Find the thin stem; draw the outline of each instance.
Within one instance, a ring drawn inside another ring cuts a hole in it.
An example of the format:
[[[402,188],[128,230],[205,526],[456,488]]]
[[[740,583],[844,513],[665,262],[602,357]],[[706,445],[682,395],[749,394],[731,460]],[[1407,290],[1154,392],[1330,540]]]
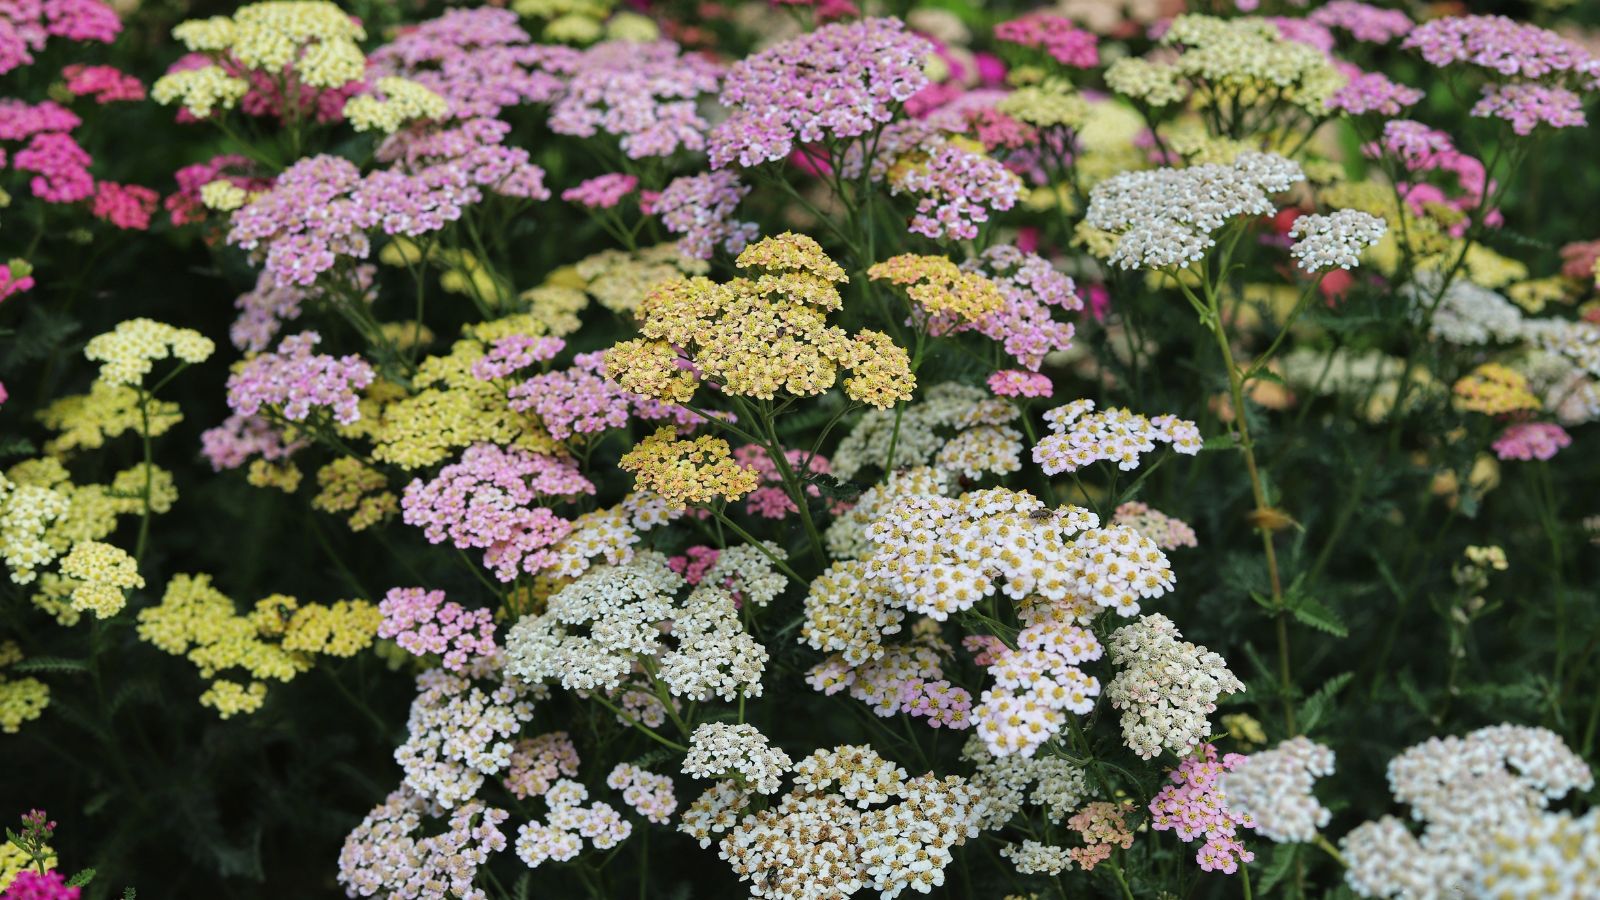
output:
[[[624,722],[659,743],[678,752],[688,753],[689,747],[667,738],[630,716],[599,693],[594,691],[590,696],[604,706]]]

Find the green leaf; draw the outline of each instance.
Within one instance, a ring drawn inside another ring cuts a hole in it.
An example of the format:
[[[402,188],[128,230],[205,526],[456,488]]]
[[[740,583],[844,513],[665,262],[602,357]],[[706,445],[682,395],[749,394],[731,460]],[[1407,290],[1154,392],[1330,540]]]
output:
[[[78,673],[87,672],[91,669],[87,660],[73,659],[61,657],[32,657],[12,664],[11,669],[16,672],[33,673]]]
[[[1259,884],[1255,889],[1264,896],[1284,878],[1292,868],[1300,846],[1296,844],[1281,844],[1274,847],[1270,863],[1263,872]]]
[[[1207,451],[1218,451],[1234,449],[1239,445],[1231,433],[1223,433],[1216,435],[1204,437],[1202,450]]]
[[[1340,638],[1348,637],[1349,633],[1348,628],[1337,613],[1317,600],[1308,597],[1298,598],[1291,608],[1291,612],[1297,621],[1310,627]]]
[[[123,895],[123,900],[136,900],[137,895],[136,888],[129,886],[125,888]]]
[[[36,447],[30,439],[17,435],[7,435],[0,438],[0,459],[33,455],[36,451]]]
[[[1250,598],[1259,606],[1270,613],[1275,613],[1279,610],[1276,602],[1269,597],[1258,592],[1250,591]]]
[[[1300,723],[1303,730],[1309,733],[1324,720],[1331,709],[1334,698],[1352,679],[1354,673],[1346,672],[1331,678],[1301,704],[1299,712]]]
[[[81,887],[89,884],[95,877],[97,873],[93,867],[83,869],[71,877],[65,884],[69,887]]]

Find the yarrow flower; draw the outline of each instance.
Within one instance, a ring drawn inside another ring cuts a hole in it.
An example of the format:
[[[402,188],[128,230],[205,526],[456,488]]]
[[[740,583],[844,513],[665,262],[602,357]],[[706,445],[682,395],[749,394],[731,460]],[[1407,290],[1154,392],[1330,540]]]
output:
[[[1208,718],[1220,696],[1244,691],[1245,685],[1230,672],[1224,659],[1216,653],[1184,640],[1170,618],[1153,613],[1115,631],[1108,642],[1112,660],[1121,669],[1107,687],[1106,695],[1114,708],[1121,710],[1125,743],[1142,758],[1150,759],[1165,749],[1180,755],[1189,753],[1213,732]]]
[[[301,422],[311,416],[314,409],[325,409],[337,423],[350,424],[360,418],[357,392],[371,385],[375,377],[374,369],[364,360],[355,354],[338,357],[314,353],[313,349],[322,339],[314,330],[284,338],[276,351],[251,358],[227,380],[228,404],[235,414],[248,417],[266,408],[290,421]]]
[[[1116,461],[1120,470],[1130,471],[1138,467],[1143,454],[1154,451],[1158,442],[1169,444],[1176,453],[1196,456],[1203,444],[1195,423],[1168,415],[1147,418],[1123,408],[1095,412],[1093,400],[1081,399],[1044,413],[1050,432],[1033,449],[1033,458],[1048,475],[1074,471],[1098,461]]]
[[[142,588],[146,582],[137,570],[137,563],[131,555],[115,546],[97,541],[79,541],[60,562],[61,573],[75,582],[71,597],[72,608],[82,611],[92,611],[97,618],[109,618],[121,610],[126,602],[126,590]]]
[[[964,263],[963,268],[986,275],[997,287],[1004,301],[1001,307],[969,325],[958,325],[956,331],[973,330],[997,342],[1025,369],[1037,372],[1047,354],[1068,349],[1074,335],[1074,324],[1052,318],[1052,307],[1069,313],[1083,310],[1083,302],[1072,279],[1058,271],[1045,259],[1006,243],[989,247],[979,256]]]
[[[1156,831],[1172,830],[1186,843],[1204,837],[1204,843],[1196,853],[1196,861],[1204,872],[1219,871],[1225,874],[1234,874],[1241,864],[1252,862],[1256,856],[1236,838],[1239,827],[1252,828],[1256,826],[1249,814],[1230,806],[1230,799],[1220,780],[1243,763],[1246,758],[1235,753],[1219,757],[1215,747],[1208,743],[1200,746],[1195,754],[1184,759],[1178,768],[1169,772],[1170,784],[1162,788],[1150,802],[1151,826]]]
[[[681,54],[679,46],[671,41],[612,40],[598,43],[569,58],[551,61],[549,67],[559,72],[565,83],[550,107],[549,127],[557,134],[589,137],[601,132],[618,137],[621,150],[630,159],[670,156],[680,150],[699,151],[705,149],[708,124],[697,112],[697,97],[718,90],[722,68],[701,53]]]
[[[444,592],[419,588],[392,588],[378,606],[383,618],[377,632],[379,637],[394,639],[400,647],[415,655],[435,654],[442,656],[443,668],[461,671],[472,656],[492,656],[498,652],[494,639],[495,628],[492,612],[485,608],[467,609],[452,601],[446,601]]]
[[[1272,749],[1256,752],[1227,764],[1217,783],[1226,796],[1226,806],[1242,815],[1257,832],[1276,842],[1311,842],[1331,818],[1331,812],[1317,801],[1312,791],[1316,779],[1334,774],[1334,751],[1301,735],[1281,743]]]
[[[1457,381],[1452,390],[1459,409],[1491,415],[1501,415],[1523,411],[1537,411],[1542,405],[1538,397],[1529,390],[1527,377],[1499,363],[1485,363]]]
[[[442,832],[419,837],[425,821],[431,821],[437,811],[426,796],[403,786],[370,812],[345,839],[339,855],[338,880],[350,896],[385,896],[418,900],[448,892],[465,900],[487,900],[487,893],[473,885],[480,867],[487,863],[491,854],[507,848],[507,837],[498,827],[509,818],[509,812],[476,801],[458,806],[451,813]]]
[[[1324,27],[1346,31],[1357,41],[1369,43],[1386,44],[1398,37],[1408,34],[1414,27],[1414,23],[1404,12],[1379,7],[1356,0],[1331,0],[1309,12],[1307,19]]]
[[[679,177],[670,182],[652,203],[649,212],[659,216],[668,231],[682,236],[678,245],[685,255],[699,259],[710,259],[718,247],[729,253],[738,253],[759,234],[755,223],[734,221],[731,215],[749,190],[732,172],[716,171],[707,174]]]
[[[66,90],[75,96],[92,96],[97,104],[139,101],[145,98],[144,86],[137,78],[111,66],[73,64],[63,68],[62,75],[66,80]]]
[[[1062,16],[1045,13],[1033,13],[1019,18],[999,23],[994,28],[994,39],[1026,47],[1043,49],[1054,61],[1073,68],[1093,68],[1099,64],[1098,37],[1092,33],[1076,28],[1071,20]]]
[[[1189,525],[1181,520],[1167,515],[1139,501],[1128,501],[1118,506],[1113,515],[1113,524],[1126,526],[1149,538],[1161,549],[1168,551],[1184,547],[1194,547],[1198,545],[1195,533]]]
[[[793,761],[781,749],[771,746],[767,738],[753,726],[747,724],[703,723],[696,728],[690,739],[690,747],[682,765],[683,774],[702,779],[735,778],[741,785],[762,794],[771,794],[780,789],[782,777],[789,772]]]
[[[1200,261],[1215,244],[1213,233],[1235,218],[1269,214],[1274,208],[1269,195],[1285,191],[1305,177],[1297,163],[1271,154],[1243,152],[1231,166],[1204,164],[1186,168],[1125,172],[1104,181],[1092,188],[1086,224],[1117,236],[1108,261],[1124,269],[1158,269],[1183,266]]]
[[[576,203],[590,209],[610,209],[615,207],[627,196],[635,191],[639,182],[636,176],[620,173],[610,173],[585,180],[580,184],[562,192],[561,197],[564,201]]]
[[[122,30],[122,23],[115,9],[99,0],[15,0],[0,11],[0,75],[35,62],[34,53],[44,49],[49,38],[60,38],[75,42],[93,41],[110,44]]]
[[[179,328],[145,318],[124,320],[112,330],[92,338],[85,346],[84,353],[89,360],[100,363],[100,378],[109,384],[138,386],[152,369],[154,362],[171,358],[186,364],[197,364],[208,359],[216,347],[210,339],[191,329]]]
[[[736,63],[727,74],[719,100],[732,114],[712,130],[708,151],[713,167],[721,168],[736,162],[744,168],[787,159],[797,144],[815,144],[825,140],[846,141],[866,135],[891,121],[897,108],[929,83],[922,62],[933,48],[927,41],[908,32],[903,22],[890,18],[869,18],[846,24],[831,24],[758,52]]]
[[[731,455],[726,440],[704,435],[690,440],[677,440],[675,428],[659,428],[624,455],[618,466],[634,475],[636,487],[653,492],[674,505],[705,504],[719,498],[735,500],[755,490],[760,485],[760,477],[755,470],[739,464]]]
[[[1289,237],[1299,239],[1291,246],[1291,254],[1297,261],[1298,266],[1309,274],[1336,267],[1347,270],[1358,265],[1361,252],[1377,244],[1387,231],[1386,222],[1376,216],[1358,210],[1342,209],[1327,215],[1303,215],[1296,219],[1289,232]]]
[[[1001,370],[990,375],[986,382],[992,392],[999,397],[1049,398],[1053,393],[1053,385],[1048,377],[1039,373],[1014,370]]]
[[[1328,98],[1327,108],[1358,116],[1373,114],[1389,117],[1399,116],[1403,111],[1421,101],[1424,96],[1422,91],[1392,81],[1381,73],[1363,73],[1355,77]]]
[[[1571,436],[1558,424],[1541,422],[1525,422],[1512,424],[1493,442],[1492,449],[1501,461],[1517,460],[1526,461],[1551,459],[1560,451],[1571,444]]]

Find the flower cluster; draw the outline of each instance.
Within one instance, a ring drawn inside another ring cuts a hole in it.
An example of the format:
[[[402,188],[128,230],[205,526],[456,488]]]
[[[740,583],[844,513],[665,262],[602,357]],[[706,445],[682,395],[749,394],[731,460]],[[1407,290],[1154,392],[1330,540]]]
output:
[[[1253,861],[1255,855],[1238,841],[1238,828],[1255,828],[1256,824],[1248,813],[1235,807],[1220,781],[1243,764],[1245,758],[1237,754],[1220,755],[1212,744],[1203,744],[1176,769],[1169,773],[1170,784],[1162,788],[1150,802],[1151,826],[1156,831],[1172,830],[1186,843],[1204,837],[1204,843],[1197,852],[1196,861],[1202,870],[1234,874],[1242,864]]]
[[[469,610],[452,601],[445,601],[443,591],[426,591],[421,588],[392,588],[378,606],[383,619],[378,629],[378,636],[395,640],[398,645],[415,655],[438,654],[444,668],[459,671],[465,668],[470,658],[476,656],[488,657],[497,653],[494,637],[495,628],[490,611],[482,608]]]
[[[1219,697],[1246,689],[1218,654],[1186,641],[1169,618],[1153,613],[1115,631],[1108,642],[1112,660],[1120,669],[1105,691],[1113,707],[1122,711],[1124,742],[1140,756],[1149,759],[1164,750],[1186,755],[1213,732],[1207,716],[1214,712]]]
[[[1045,418],[1051,432],[1035,445],[1031,456],[1049,474],[1072,472],[1099,461],[1115,461],[1122,471],[1138,468],[1143,454],[1154,451],[1158,442],[1168,444],[1179,454],[1194,455],[1201,451],[1202,441],[1195,423],[1169,415],[1147,418],[1123,408],[1096,412],[1093,400],[1081,399],[1046,412]]]
[[[1276,842],[1310,842],[1331,819],[1331,812],[1316,799],[1312,792],[1316,778],[1333,775],[1335,758],[1331,749],[1298,735],[1270,749],[1251,754],[1228,765],[1226,757],[1218,785],[1226,794],[1229,807],[1239,811],[1260,834]]]

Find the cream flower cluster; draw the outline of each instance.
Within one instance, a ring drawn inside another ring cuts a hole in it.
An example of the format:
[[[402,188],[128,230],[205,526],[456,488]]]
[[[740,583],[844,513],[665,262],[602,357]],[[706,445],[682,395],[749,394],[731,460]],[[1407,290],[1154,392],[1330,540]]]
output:
[[[1333,268],[1348,270],[1358,265],[1361,252],[1381,241],[1388,229],[1384,219],[1359,210],[1343,209],[1328,215],[1304,215],[1295,220],[1289,233],[1290,237],[1299,239],[1291,246],[1291,255],[1305,272],[1314,273]]]
[[[1479,860],[1494,853],[1497,832],[1518,827],[1557,798],[1593,787],[1594,777],[1585,761],[1568,748],[1556,733],[1541,728],[1498,724],[1459,737],[1432,738],[1405,751],[1389,763],[1388,780],[1395,799],[1411,807],[1411,818],[1425,824],[1419,838],[1401,820],[1389,815],[1363,824],[1348,833],[1340,844],[1348,865],[1345,879],[1360,896],[1424,900],[1462,896]]]
[[[510,814],[475,801],[458,806],[450,813],[446,832],[417,838],[425,820],[436,818],[444,811],[413,791],[402,787],[373,809],[346,838],[339,856],[338,880],[352,897],[380,895],[398,900],[424,900],[448,895],[462,900],[488,900],[489,894],[474,885],[479,868],[486,864],[490,854],[504,850],[508,842],[499,827]]]
[[[27,585],[37,578],[40,570],[54,561],[61,551],[45,538],[52,522],[67,514],[69,507],[67,498],[55,490],[38,485],[18,484],[0,474],[0,557],[4,560],[14,584]]]
[[[1233,769],[1219,775],[1219,786],[1227,797],[1229,808],[1250,817],[1257,832],[1276,842],[1310,842],[1330,820],[1331,812],[1320,804],[1312,793],[1315,779],[1333,774],[1335,758],[1332,750],[1303,736],[1298,736],[1283,742],[1274,748],[1249,755]]]
[[[607,785],[614,790],[621,790],[628,805],[649,821],[656,824],[669,824],[677,805],[673,783],[669,776],[654,773],[629,763],[619,763],[607,777]]]
[[[868,537],[877,548],[867,565],[866,576],[882,581],[909,610],[942,620],[999,591],[1016,601],[1035,595],[1057,603],[1080,597],[1126,616],[1138,613],[1140,601],[1162,597],[1175,583],[1167,558],[1150,540],[1124,527],[1101,528],[1097,515],[1070,505],[1052,511],[1030,493],[998,488],[967,493],[958,498],[931,496],[901,498],[868,528]]]
[[[544,820],[530,820],[519,827],[515,848],[518,858],[531,868],[536,868],[547,861],[568,861],[578,856],[586,839],[595,849],[607,850],[618,846],[632,834],[633,827],[612,805],[599,801],[583,806],[589,795],[586,787],[580,782],[563,778],[552,783],[542,796],[548,810]]]
[[[1113,707],[1122,711],[1121,722],[1126,745],[1145,760],[1167,750],[1182,757],[1213,733],[1207,716],[1215,711],[1218,697],[1245,690],[1244,684],[1232,674],[1222,656],[1185,640],[1168,617],[1154,613],[1115,631],[1108,642],[1112,660],[1120,669],[1105,691]]]
[[[1508,900],[1582,900],[1600,895],[1600,808],[1591,808],[1584,816],[1576,817],[1569,813],[1535,813],[1504,824],[1494,834],[1489,844],[1482,849],[1466,882],[1468,895]]]
[[[215,343],[195,330],[175,327],[146,318],[136,318],[122,321],[111,331],[92,338],[85,346],[84,355],[90,360],[101,364],[100,378],[107,383],[138,386],[157,361],[172,358],[191,364],[203,362],[215,351]]]
[[[852,559],[863,560],[872,555],[876,547],[867,537],[868,528],[901,497],[908,497],[945,494],[953,480],[943,469],[925,466],[914,466],[894,471],[862,493],[853,507],[836,517],[824,536],[830,557],[837,559]]]
[[[1084,768],[1060,757],[1015,754],[993,755],[980,735],[969,738],[961,757],[976,764],[971,780],[986,802],[979,828],[993,830],[1003,827],[1030,805],[1040,808],[1051,822],[1065,821],[1090,795]]]
[[[883,637],[899,633],[906,613],[890,604],[891,596],[885,588],[865,575],[866,564],[860,560],[849,559],[834,564],[811,582],[804,603],[804,620],[801,630],[801,639],[814,649],[826,653],[837,653],[849,666],[858,666],[884,656]]]
[[[720,853],[740,878],[749,882],[752,897],[774,900],[833,900],[868,890],[887,900],[910,890],[925,894],[945,882],[945,870],[953,860],[951,849],[977,836],[985,802],[974,786],[956,776],[907,778],[904,771],[865,746],[845,746],[818,751],[795,765],[795,787],[771,807],[741,819],[720,842]]]
[[[1201,260],[1215,244],[1213,233],[1235,218],[1268,215],[1275,209],[1269,195],[1285,191],[1306,177],[1298,164],[1284,157],[1251,151],[1240,154],[1232,165],[1214,164],[1124,172],[1097,184],[1091,191],[1086,224],[1119,237],[1107,260],[1125,270],[1182,267]]]
[[[1046,422],[1052,433],[1041,439],[1031,454],[1048,475],[1071,472],[1098,461],[1115,461],[1121,470],[1130,471],[1138,467],[1143,454],[1153,452],[1159,443],[1169,444],[1175,452],[1196,456],[1202,447],[1203,441],[1194,422],[1168,414],[1149,418],[1121,407],[1096,412],[1094,400],[1080,399],[1044,413]]]
[[[869,410],[840,444],[831,461],[834,474],[843,479],[851,479],[868,466],[884,467],[891,443],[895,446],[894,467],[935,465],[952,472],[975,473],[967,476],[975,478],[986,472],[1005,474],[1020,469],[1021,435],[1009,424],[1019,416],[1015,406],[976,387],[949,382],[930,387],[922,400],[895,410]],[[977,433],[961,441],[968,431]]]

